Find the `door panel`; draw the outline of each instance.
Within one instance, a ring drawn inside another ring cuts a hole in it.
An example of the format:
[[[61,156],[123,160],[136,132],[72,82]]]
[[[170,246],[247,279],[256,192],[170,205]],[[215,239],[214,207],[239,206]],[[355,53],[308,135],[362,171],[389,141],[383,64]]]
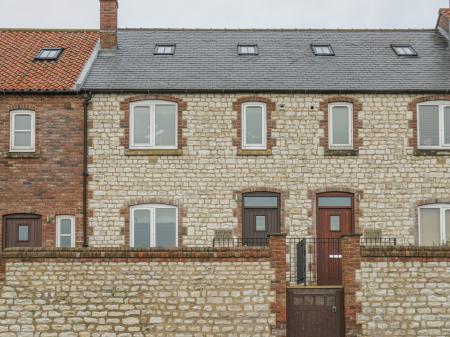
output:
[[[287,337],[343,337],[343,294],[342,289],[290,288],[287,291]]]
[[[6,216],[4,220],[4,228],[3,232],[4,240],[4,248],[15,247],[42,247],[42,229],[40,216],[28,214],[18,214],[14,215]]]

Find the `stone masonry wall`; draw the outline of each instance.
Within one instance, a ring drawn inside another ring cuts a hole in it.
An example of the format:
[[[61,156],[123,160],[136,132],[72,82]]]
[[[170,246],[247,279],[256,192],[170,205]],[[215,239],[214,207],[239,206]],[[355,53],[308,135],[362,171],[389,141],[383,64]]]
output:
[[[26,336],[55,337],[70,337],[74,336],[97,337],[162,336],[166,337],[215,336],[275,336],[276,314],[273,307],[277,296],[273,286],[277,274],[269,258],[268,249],[260,250],[241,251],[236,253],[218,252],[136,252],[133,257],[124,252],[111,252],[112,256],[123,256],[114,258],[108,257],[108,252],[92,252],[97,258],[86,258],[86,251],[53,253],[49,252],[13,253],[21,258],[6,258],[5,280],[0,283],[0,337]],[[55,258],[39,258],[41,253]]]
[[[319,104],[335,95],[271,94],[257,94],[273,101],[276,106],[271,115],[271,135],[276,141],[269,154],[248,156],[239,155],[235,145],[237,113],[232,104],[249,93],[237,94],[171,94],[187,103],[183,115],[183,137],[187,140],[181,152],[174,155],[129,155],[120,143],[125,134],[122,122],[124,118],[119,102],[136,95],[98,94],[94,96],[90,116],[90,215],[90,243],[94,246],[126,246],[124,208],[133,203],[162,200],[182,207],[182,243],[188,246],[210,246],[216,229],[236,229],[238,225],[235,209],[240,207],[235,197],[239,191],[253,189],[276,190],[285,192],[285,228],[290,236],[314,235],[314,192],[326,190],[354,191],[358,196],[358,222],[361,228],[382,229],[384,236],[396,237],[407,242],[415,242],[417,231],[416,203],[426,200],[448,200],[450,177],[448,156],[417,155],[409,141],[413,134],[413,113],[408,105],[422,95],[346,95],[362,104],[357,117],[359,145],[358,154],[340,156],[327,153],[320,142],[325,132],[320,122],[325,118]]]

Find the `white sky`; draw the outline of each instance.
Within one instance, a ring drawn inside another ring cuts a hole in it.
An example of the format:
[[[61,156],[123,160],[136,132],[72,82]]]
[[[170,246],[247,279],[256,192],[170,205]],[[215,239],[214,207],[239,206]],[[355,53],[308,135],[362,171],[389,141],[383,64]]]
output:
[[[119,27],[140,27],[149,28],[153,27],[216,28],[415,28],[434,28],[439,7],[449,7],[449,0],[119,0]],[[98,0],[0,0],[0,28],[98,28],[99,8]]]

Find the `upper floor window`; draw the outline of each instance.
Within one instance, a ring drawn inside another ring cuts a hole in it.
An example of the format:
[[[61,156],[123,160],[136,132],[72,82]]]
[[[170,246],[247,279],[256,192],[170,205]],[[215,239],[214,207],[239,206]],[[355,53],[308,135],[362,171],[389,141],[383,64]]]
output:
[[[450,101],[435,101],[433,102],[427,102],[418,104],[417,114],[418,114],[417,118],[418,140],[419,148],[446,148],[450,147]]]
[[[174,206],[158,204],[151,204],[147,205],[140,205],[131,207],[130,212],[130,247],[140,248],[151,247],[178,247],[178,226],[177,221],[178,217],[177,212],[177,208]]]
[[[346,103],[333,103],[329,105],[328,113],[329,113],[328,123],[329,122],[328,130],[329,134],[329,148],[353,148],[353,108],[352,104]]]
[[[35,114],[33,111],[21,110],[17,110],[10,113],[10,151],[21,152],[35,152]]]
[[[428,205],[422,206],[419,209],[419,241],[421,245],[437,245],[450,243],[450,204],[432,204]]]
[[[172,102],[162,101],[142,101],[130,104],[130,148],[135,149],[176,149],[178,145],[177,142],[177,104]]]
[[[266,104],[257,102],[251,102],[242,104],[242,149],[266,149],[267,145]]]
[[[62,216],[57,216],[56,221],[57,226],[56,231],[56,247],[75,247],[75,216],[66,216],[60,215]]]

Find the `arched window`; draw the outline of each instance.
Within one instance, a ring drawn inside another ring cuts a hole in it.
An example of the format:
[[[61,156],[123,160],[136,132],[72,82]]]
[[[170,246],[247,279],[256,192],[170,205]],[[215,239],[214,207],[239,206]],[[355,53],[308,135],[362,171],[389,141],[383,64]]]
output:
[[[178,247],[178,212],[177,207],[169,205],[157,204],[147,204],[145,205],[138,205],[130,208],[130,247],[140,248],[149,247]]]
[[[428,204],[430,205],[421,206],[418,213],[419,219],[419,243],[422,245],[436,245],[445,244],[450,242],[450,204]]]
[[[177,103],[166,101],[139,101],[130,104],[130,136],[129,143],[131,149],[176,149],[178,145],[177,139],[178,135],[177,120]]]

